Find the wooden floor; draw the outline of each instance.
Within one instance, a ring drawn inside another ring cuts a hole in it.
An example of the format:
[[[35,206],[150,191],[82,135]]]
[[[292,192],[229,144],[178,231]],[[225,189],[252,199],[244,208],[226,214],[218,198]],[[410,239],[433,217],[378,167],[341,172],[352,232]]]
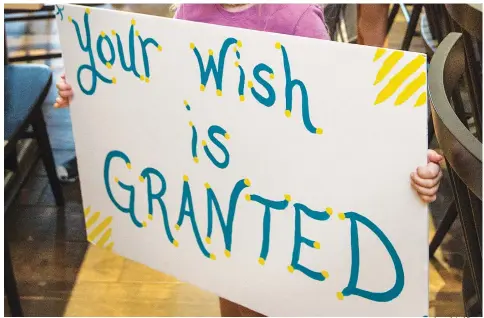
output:
[[[13,255],[13,261],[25,314],[29,316],[220,316],[217,297],[188,284],[102,249],[89,245],[86,241],[79,183],[63,187],[68,202],[63,210],[56,207],[48,184],[44,168],[39,164],[29,181],[25,184],[17,201],[7,213],[5,227]],[[461,285],[464,249],[459,224],[456,222],[434,260],[430,264],[430,316],[463,316]],[[59,47],[55,22],[33,21],[28,23],[7,23],[8,47],[10,56],[20,55],[26,52],[36,53]],[[44,110],[56,162],[60,164],[75,155],[69,114],[69,110],[58,110],[51,108],[57,94],[53,84],[44,106]],[[432,236],[434,227],[442,218],[451,196],[447,177],[443,182],[437,201],[431,205],[429,220]],[[117,5],[117,9],[169,16],[168,5]],[[389,38],[390,47],[399,48],[406,25],[402,16],[398,16]],[[50,64],[57,80],[63,69],[62,59],[38,62]],[[411,50],[424,52],[424,47],[421,38],[414,38]],[[5,301],[5,315],[10,314]]]

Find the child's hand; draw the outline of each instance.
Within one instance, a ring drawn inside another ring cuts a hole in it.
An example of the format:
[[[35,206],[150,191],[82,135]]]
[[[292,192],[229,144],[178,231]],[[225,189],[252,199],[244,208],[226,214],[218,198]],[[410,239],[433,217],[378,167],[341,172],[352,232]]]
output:
[[[443,157],[433,150],[428,150],[427,159],[428,157],[428,164],[422,167],[418,167],[416,171],[411,173],[411,184],[413,188],[417,191],[420,197],[423,201],[428,203],[432,202],[436,200],[436,196],[440,183],[440,181],[443,175],[439,163],[443,158]]]
[[[61,75],[61,79],[56,85],[56,86],[58,90],[58,95],[59,95],[56,99],[56,101],[53,106],[56,108],[61,108],[68,107],[73,96],[73,91],[71,86],[66,82],[65,78],[65,74]]]

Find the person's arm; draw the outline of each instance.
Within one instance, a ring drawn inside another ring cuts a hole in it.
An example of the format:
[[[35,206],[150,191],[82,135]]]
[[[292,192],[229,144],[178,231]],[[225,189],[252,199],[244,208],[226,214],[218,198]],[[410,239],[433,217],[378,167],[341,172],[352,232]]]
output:
[[[358,44],[379,47],[387,47],[387,42],[386,44],[388,19],[389,4],[357,4],[357,12]]]
[[[297,36],[307,37],[320,39],[327,40],[331,40],[324,20],[323,12],[319,6],[314,5],[310,5],[308,8],[301,16],[295,27],[293,34]]]

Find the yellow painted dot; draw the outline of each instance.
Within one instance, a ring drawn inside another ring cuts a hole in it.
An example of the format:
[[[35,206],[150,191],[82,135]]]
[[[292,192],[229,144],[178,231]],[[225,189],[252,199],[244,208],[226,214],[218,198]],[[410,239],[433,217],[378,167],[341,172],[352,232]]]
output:
[[[313,247],[316,249],[320,249],[320,243],[316,241],[313,242]]]
[[[321,273],[324,278],[328,278],[329,277],[329,273],[326,271],[322,271]]]
[[[251,88],[253,87],[253,82],[252,81],[248,81],[248,87]]]
[[[102,36],[100,37],[105,37],[105,35],[106,35],[104,31],[101,31],[100,35]]]
[[[147,76],[145,79],[146,84],[147,83],[151,82],[150,81],[150,80]]]
[[[239,48],[242,47],[242,43],[239,39],[237,42],[237,45]]]
[[[188,105],[188,101],[186,100],[183,101],[183,102],[186,107]]]
[[[289,110],[285,110],[285,115],[287,118],[291,117],[291,111]]]
[[[231,256],[231,252],[229,250],[225,250],[224,253],[227,258],[229,258]]]
[[[107,62],[105,63],[107,64],[105,64],[108,69],[111,69],[112,67],[111,63]]]
[[[195,44],[194,43],[190,43],[190,49],[194,49],[195,48]]]
[[[216,95],[218,96],[222,96],[222,91],[218,89],[216,91]]]
[[[186,175],[183,176],[183,181],[188,182],[189,181],[189,177]]]
[[[235,53],[238,51],[237,47],[234,47],[233,50]]]
[[[117,184],[119,181],[120,180],[116,177],[115,176],[114,180]]]
[[[144,220],[142,223],[143,228],[144,227],[148,226],[147,225],[147,224]]]
[[[331,207],[327,207],[326,209],[326,213],[330,215],[334,214],[333,213],[333,209]]]
[[[189,126],[192,127],[193,126],[193,122],[191,121],[189,121]]]
[[[132,167],[131,163],[127,162],[129,163],[126,163],[127,170],[128,168],[130,170]]]
[[[207,244],[211,244],[211,238],[210,237],[206,237],[205,240]]]
[[[338,217],[340,220],[344,220],[345,218],[345,214],[344,213],[340,213],[339,212]]]
[[[345,299],[344,298],[344,296],[342,292],[337,292],[337,294],[336,294],[338,299],[341,300]]]
[[[200,87],[200,91],[204,91],[205,89],[205,85],[201,84]]]
[[[239,62],[237,61],[234,63],[235,67],[239,67]]]
[[[208,143],[204,140],[202,140],[202,146],[206,146],[207,144]]]
[[[172,244],[176,247],[180,246],[179,245],[178,241],[177,240],[173,240]]]
[[[293,273],[294,271],[294,270],[293,266],[289,265],[287,268],[290,273]]]
[[[140,80],[143,81],[144,81],[145,77],[144,75],[140,75]]]
[[[91,12],[90,8],[86,8],[85,11],[87,14],[90,14]]]
[[[157,46],[157,50],[161,52],[162,51],[162,47],[163,46],[159,45]]]
[[[72,17],[70,16],[68,16],[68,21],[71,22],[72,22]]]
[[[275,76],[274,73],[270,73],[270,79],[274,79]]]
[[[152,214],[148,214],[148,218],[150,221],[153,220],[153,215]]]
[[[251,201],[251,195],[250,194],[246,194],[245,197],[245,198],[247,201]]]
[[[137,36],[137,38],[140,34],[138,30],[135,31],[135,36]]]
[[[290,202],[292,198],[291,199],[291,195],[287,194],[285,194],[284,197],[287,202]]]
[[[205,183],[204,185],[206,189],[210,189],[211,187],[209,183]]]
[[[197,157],[193,157],[193,159],[195,163],[199,163],[199,158]]]
[[[316,130],[316,134],[320,134],[319,135],[323,134],[323,129],[321,128],[317,128]]]
[[[251,186],[251,181],[250,180],[246,178],[245,180],[244,178],[244,184],[247,186]]]
[[[180,226],[177,224],[175,224],[175,228],[178,232],[180,230]]]
[[[245,99],[244,95],[240,95],[239,98],[239,99],[241,102],[245,101]]]
[[[139,181],[142,182],[144,182],[145,178],[144,180],[143,176],[140,175],[139,177]]]
[[[258,259],[259,264],[261,265],[265,265],[265,259],[261,257]]]
[[[225,139],[229,140],[230,139],[230,135],[227,133],[226,132],[224,136],[225,138]]]
[[[208,53],[211,57],[213,54],[213,50],[211,49],[210,50],[209,48]]]
[[[281,47],[281,43],[280,42],[276,42],[275,44],[275,48],[278,49],[282,48]]]
[[[115,77],[112,78],[112,83],[115,84],[116,84],[117,81]]]
[[[214,254],[210,254],[210,259],[215,260],[216,260],[216,256]]]
[[[133,18],[131,21],[131,25],[134,25],[132,26],[136,25],[136,20]]]
[[[111,33],[114,37],[116,35],[116,31],[114,30],[112,30]]]

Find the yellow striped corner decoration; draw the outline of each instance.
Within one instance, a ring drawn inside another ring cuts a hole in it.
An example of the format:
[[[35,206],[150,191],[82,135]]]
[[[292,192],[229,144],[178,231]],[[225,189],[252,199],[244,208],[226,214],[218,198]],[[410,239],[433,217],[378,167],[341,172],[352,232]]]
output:
[[[384,61],[378,73],[377,74],[374,84],[375,85],[381,82],[388,74],[400,60],[404,55],[404,52],[400,51],[395,51]]]
[[[87,238],[89,242],[103,248],[110,250],[114,247],[114,243],[112,240],[112,228],[108,227],[112,224],[113,217],[111,216],[104,218],[101,217],[101,212],[97,211],[98,212],[91,213],[91,208],[89,205],[84,211],[85,220],[86,224]]]
[[[374,56],[373,62],[377,61],[379,59],[386,53],[387,49],[383,48],[377,48],[377,49]]]
[[[424,105],[427,100],[426,92],[424,92],[427,80],[425,72],[420,71],[422,66],[426,63],[426,59],[425,55],[419,55],[406,64],[400,63],[405,54],[403,51],[393,51],[390,55],[386,54],[387,50],[382,48],[377,48],[375,54],[373,61],[377,61],[385,55],[386,56],[381,65],[376,75],[375,80],[373,85],[382,85],[383,87],[379,92],[374,102],[374,106],[386,101],[396,95],[394,102],[394,106],[402,105],[414,96],[418,96],[413,107],[418,107]],[[420,72],[417,77],[409,81],[410,77]],[[393,70],[397,71],[390,77],[389,75]],[[382,82],[387,79],[386,83]]]

